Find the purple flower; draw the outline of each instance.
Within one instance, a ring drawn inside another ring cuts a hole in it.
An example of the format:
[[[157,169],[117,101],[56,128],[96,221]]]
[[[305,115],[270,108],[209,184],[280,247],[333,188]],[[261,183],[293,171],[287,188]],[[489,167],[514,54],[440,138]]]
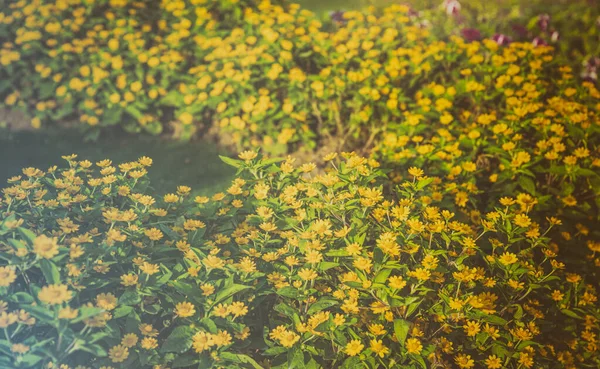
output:
[[[543,38],[539,37],[535,37],[532,42],[532,43],[535,47],[542,46],[547,46],[547,43]]]
[[[503,34],[495,34],[492,38],[497,44],[502,46],[507,45],[512,41],[509,37]]]
[[[479,30],[472,28],[465,28],[461,30],[461,32],[462,36],[468,41],[473,41],[480,40],[481,38],[481,34]]]
[[[581,73],[581,77],[585,80],[595,82],[598,80],[598,70],[600,67],[600,57],[591,57],[583,62],[584,69]]]
[[[538,25],[542,31],[546,31],[547,30],[550,23],[550,15],[546,14],[543,14],[538,17]]]
[[[329,15],[332,21],[339,23],[343,23],[346,21],[344,17],[345,12],[343,11],[338,11],[333,11],[329,13]]]
[[[584,62],[584,66],[586,66],[586,68],[595,68],[593,69],[600,67],[600,57],[590,57]]]
[[[520,38],[524,38],[527,36],[528,32],[527,28],[521,25],[517,24],[513,24],[511,28],[512,28],[513,32]]]
[[[457,0],[444,0],[443,4],[442,4],[446,11],[447,15],[457,15],[461,9],[461,5],[459,1]]]

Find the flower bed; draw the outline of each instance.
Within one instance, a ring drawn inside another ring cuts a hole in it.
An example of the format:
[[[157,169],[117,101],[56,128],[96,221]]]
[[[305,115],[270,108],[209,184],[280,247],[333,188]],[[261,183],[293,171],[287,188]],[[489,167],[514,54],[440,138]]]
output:
[[[107,160],[94,164],[66,156],[69,168],[24,169],[21,178],[13,178],[0,204],[0,282],[0,323],[6,334],[0,341],[0,363],[7,368],[54,368],[61,364],[92,368],[163,367],[289,368],[420,367],[554,368],[597,367],[600,363],[597,345],[600,321],[596,289],[581,275],[566,269],[545,234],[561,222],[552,217],[539,226],[543,234],[531,232],[528,203],[502,201],[478,223],[431,204],[430,198],[454,196],[437,180],[412,167],[392,194],[385,195],[380,184],[387,182],[377,162],[355,155],[327,156],[331,169],[318,175],[313,164],[294,165],[293,160],[263,159],[247,151],[237,160],[227,159],[240,173],[226,192],[206,197],[189,198],[190,188],[182,187],[160,199],[153,197],[145,178],[151,159],[116,165]]]

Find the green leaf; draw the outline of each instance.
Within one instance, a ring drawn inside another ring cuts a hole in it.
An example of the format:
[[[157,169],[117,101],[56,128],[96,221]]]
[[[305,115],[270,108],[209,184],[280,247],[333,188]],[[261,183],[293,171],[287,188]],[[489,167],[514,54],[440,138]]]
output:
[[[133,311],[133,307],[129,306],[121,306],[117,308],[116,308],[113,313],[113,319],[116,319],[127,316],[128,315]]]
[[[119,299],[119,303],[122,305],[135,305],[141,302],[141,298],[136,290],[130,290],[126,291],[121,295]]]
[[[20,227],[16,229],[18,230],[18,232],[28,241],[29,245],[33,245],[33,243],[37,236],[31,231],[25,228]]]
[[[20,358],[20,363],[22,363],[18,366],[21,368],[31,368],[36,366],[43,358],[43,357],[36,355],[32,353],[28,353]]]
[[[420,190],[432,183],[434,180],[434,178],[424,178],[426,179],[422,179],[417,182],[416,187],[417,190]]]
[[[105,309],[94,307],[84,307],[86,306],[79,308],[79,314],[77,318],[71,321],[73,323],[77,323],[84,320],[97,315],[105,311],[103,310]]]
[[[275,346],[277,347],[272,347],[268,349],[266,349],[263,353],[263,355],[268,356],[275,356],[280,355],[287,352],[288,350],[287,348],[279,346]]]
[[[169,269],[165,269],[165,271],[163,275],[159,278],[156,281],[156,287],[161,286],[167,283],[170,279],[173,274]]]
[[[194,329],[188,326],[177,326],[171,333],[167,338],[161,347],[159,351],[163,353],[170,352],[183,353],[187,351],[191,348],[192,344],[192,338],[195,333]]]
[[[360,360],[358,357],[354,356],[355,357],[350,357],[346,359],[343,363],[341,367],[341,369],[353,369],[361,367]]]
[[[427,369],[427,366],[422,356],[418,355],[411,355],[411,356],[414,360],[418,362],[423,369]]]
[[[321,262],[319,265],[319,270],[322,271],[326,271],[333,268],[337,267],[341,264],[333,262]]]
[[[395,320],[394,321],[394,330],[396,337],[401,345],[402,346],[404,346],[410,328],[410,324],[408,321],[401,319],[397,319]]]
[[[348,252],[344,249],[339,249],[341,250],[332,250],[327,252],[326,255],[326,256],[333,257],[342,257],[349,256]]]
[[[142,112],[139,111],[136,107],[129,105],[125,108],[125,111],[138,120],[143,116]]]
[[[242,166],[243,162],[244,161],[238,160],[224,156],[219,155],[219,157],[222,161],[231,166],[235,168],[239,168]]]
[[[519,177],[518,182],[521,187],[527,192],[532,195],[535,195],[536,189],[536,187],[534,181],[530,178],[523,175]]]
[[[204,318],[199,322],[211,333],[216,334],[218,330],[218,328],[215,322],[209,318]]]
[[[287,317],[292,318],[296,315],[297,315],[297,311],[293,308],[286,304],[282,303],[275,305],[273,309],[277,312],[281,313],[282,315]]]
[[[568,309],[562,309],[561,312],[566,315],[572,318],[579,319],[579,320],[583,320],[583,317],[582,317],[578,315],[573,311]]]
[[[215,305],[230,297],[239,292],[251,288],[248,286],[237,284],[233,284],[224,289],[216,295],[213,305]]]
[[[381,284],[385,283],[392,271],[392,269],[382,269],[377,275],[373,281],[375,283],[381,283]]]
[[[21,306],[22,309],[30,313],[31,315],[44,322],[47,323],[54,321],[54,315],[52,311],[44,307],[40,306],[37,306],[27,305],[25,306]]]
[[[45,259],[41,259],[40,264],[40,268],[48,284],[60,284],[60,273],[57,266],[52,261]]]
[[[96,357],[106,357],[107,353],[103,347],[97,344],[86,344],[88,345],[80,346],[78,348],[79,350],[90,353]]]
[[[235,363],[244,364],[250,364],[251,367],[257,369],[264,369],[262,366],[258,364],[255,360],[250,357],[246,355],[240,354],[236,354],[229,352],[221,352],[220,357],[226,360],[228,360]]]
[[[324,298],[311,305],[307,312],[308,316],[318,312],[335,305],[339,302],[335,301],[337,300]]]
[[[199,361],[198,355],[178,355],[171,365],[172,368],[186,368],[198,363]]]
[[[519,305],[514,305],[516,308],[517,309],[515,313],[514,314],[514,319],[516,320],[520,320],[523,316],[523,308]]]
[[[155,136],[160,135],[163,131],[163,125],[158,121],[153,121],[143,126],[143,129],[147,132]]]
[[[293,347],[292,349],[288,351],[288,369],[301,368],[305,368],[304,356],[304,352],[302,350],[297,347]]]
[[[34,302],[35,300],[32,296],[25,292],[16,292],[18,293],[14,293],[9,296],[9,301],[15,302],[21,304],[30,304]]]
[[[297,298],[299,295],[299,291],[295,288],[290,286],[286,286],[277,290],[276,293],[281,296],[291,298]]]

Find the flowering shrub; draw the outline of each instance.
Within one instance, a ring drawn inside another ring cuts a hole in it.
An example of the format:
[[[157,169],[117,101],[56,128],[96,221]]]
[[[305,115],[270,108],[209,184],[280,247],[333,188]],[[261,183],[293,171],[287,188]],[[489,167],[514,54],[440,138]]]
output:
[[[39,1],[33,3],[24,1],[11,2],[0,16],[0,32],[7,41],[2,44],[0,97],[6,106],[19,106],[33,115],[32,124],[37,128],[42,122],[76,118],[89,127],[120,124],[129,131],[157,134],[166,131],[180,139],[213,132],[225,143],[239,149],[259,146],[274,154],[325,147],[370,150],[388,128],[401,123],[405,105],[421,100],[413,95],[433,80],[448,88],[464,82],[462,76],[450,71],[472,68],[482,63],[498,75],[508,63],[527,69],[523,63],[531,57],[503,60],[504,47],[490,52],[489,59],[482,59],[477,46],[465,46],[463,40],[433,35],[431,28],[407,6],[401,5],[345,12],[325,21],[294,4],[269,1],[199,1],[195,0],[133,1]],[[534,67],[540,81],[550,82],[558,72]],[[467,40],[493,36],[471,31],[462,34]],[[480,90],[480,97],[491,103],[497,97]],[[497,38],[495,43],[506,44]]]
[[[546,234],[561,222],[551,217],[538,225],[540,232],[532,231],[529,213],[536,205],[504,200],[478,222],[432,204],[455,196],[439,178],[426,177],[421,169],[410,168],[405,179],[390,194],[384,193],[385,177],[376,161],[351,154],[326,156],[331,168],[319,174],[310,162],[296,167],[293,160],[264,159],[249,151],[240,155],[241,160],[224,159],[239,170],[239,176],[224,193],[192,199],[184,186],[158,200],[151,196],[145,174],[151,160],[147,158],[114,166],[107,160],[95,164],[70,156],[68,169],[24,169],[22,176],[12,178],[0,205],[0,311],[0,323],[6,334],[0,341],[0,363],[7,368],[56,367],[60,364],[99,368],[152,367],[305,368],[485,367],[490,368],[596,368],[600,363],[597,346],[600,323],[596,289],[580,275],[567,271]]]
[[[427,168],[430,174],[441,177],[454,187],[455,197],[451,206],[478,214],[489,209],[502,197],[527,196],[529,204],[536,204],[534,222],[542,221],[548,215],[559,215],[568,226],[561,235],[552,238],[556,242],[564,242],[573,238],[587,246],[596,265],[600,265],[597,242],[598,236],[592,229],[599,216],[597,191],[600,160],[598,146],[600,91],[590,82],[579,82],[574,76],[571,68],[554,66],[550,48],[515,42],[503,48],[491,40],[469,43],[456,40],[453,44],[445,46],[447,55],[455,55],[457,59],[447,62],[443,75],[456,75],[456,82],[434,81],[419,89],[407,106],[400,122],[387,128],[380,143],[373,151],[375,157],[402,169],[412,166]],[[574,247],[579,253],[586,247]],[[423,64],[434,58],[430,56]],[[460,64],[469,66],[461,69]]]
[[[225,234],[212,238],[218,233],[230,229],[237,207],[229,205],[206,204],[207,198],[190,199],[190,188],[180,186],[175,193],[156,199],[147,194],[146,172],[153,160],[144,157],[136,162],[120,164],[117,169],[108,159],[97,163],[75,160],[75,156],[68,156],[69,169],[50,168],[47,172],[32,168],[23,169],[23,175],[10,179],[13,185],[3,190],[4,198],[0,206],[0,326],[6,333],[0,343],[0,367],[5,368],[66,368],[58,365],[67,364],[81,368],[93,364],[93,368],[160,367],[164,363],[177,367],[210,367],[213,360],[229,368],[240,367],[236,363],[254,363],[242,354],[248,346],[249,327],[243,321],[256,313],[247,310],[255,292],[251,290],[259,275],[250,271],[245,264],[226,266],[218,252],[229,239]],[[211,348],[211,356],[190,355],[185,352],[201,351],[205,344]],[[232,248],[236,259],[239,252]]]

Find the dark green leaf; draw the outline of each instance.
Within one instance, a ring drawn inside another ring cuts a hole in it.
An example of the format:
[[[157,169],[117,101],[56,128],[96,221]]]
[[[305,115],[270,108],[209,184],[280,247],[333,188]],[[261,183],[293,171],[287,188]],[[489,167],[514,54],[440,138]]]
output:
[[[401,319],[398,319],[394,320],[394,331],[397,339],[401,346],[404,346],[410,327],[410,323],[408,321]]]
[[[189,350],[192,345],[192,338],[195,333],[194,329],[188,326],[177,326],[171,333],[167,338],[161,347],[160,352],[164,353],[168,352],[172,352],[183,353]]]
[[[40,268],[48,284],[60,284],[60,273],[56,265],[52,261],[45,259],[40,259]]]

